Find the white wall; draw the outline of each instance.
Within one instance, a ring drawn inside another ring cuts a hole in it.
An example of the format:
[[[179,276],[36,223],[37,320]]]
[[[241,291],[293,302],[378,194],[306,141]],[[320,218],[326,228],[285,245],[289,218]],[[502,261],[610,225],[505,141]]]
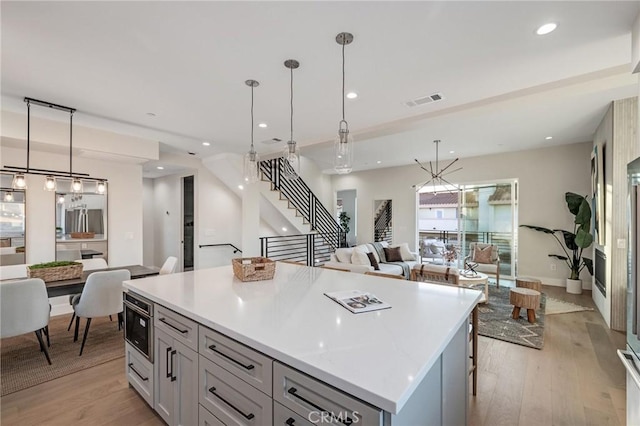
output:
[[[149,266],[153,266],[156,264],[155,259],[154,246],[155,248],[155,231],[154,227],[155,221],[154,196],[155,198],[154,187],[154,179],[144,178],[143,181],[143,265]]]
[[[591,142],[579,144],[461,159],[459,163],[463,169],[449,176],[452,181],[458,183],[488,182],[507,179],[518,179],[520,191],[518,217],[519,224],[530,224],[553,228],[572,228],[572,217],[565,206],[564,193],[569,191],[587,195],[590,191],[590,162]],[[394,221],[394,242],[408,242],[412,250],[416,250],[417,232],[417,222],[416,213],[417,197],[412,185],[424,181],[424,172],[418,166],[407,166],[374,170],[333,177],[334,190],[358,188],[358,243],[370,242],[373,237],[373,199],[393,199]],[[547,253],[557,253],[560,249],[551,237],[520,228],[518,250],[518,274],[542,278],[545,284],[562,285],[569,274],[568,267],[558,263],[556,271],[551,270],[550,265],[554,260],[548,257]],[[591,279],[587,272],[582,278],[590,288]]]
[[[108,253],[110,266],[130,265],[142,263],[142,173],[141,165],[74,157],[74,170],[86,172],[92,176],[108,179]],[[44,191],[44,176],[28,175],[27,180],[28,187],[26,191],[26,257],[28,263],[37,263],[55,260],[55,192]],[[32,162],[42,168],[58,170],[68,170],[68,155],[64,155],[32,150],[30,156]],[[26,158],[26,150],[11,148],[1,145],[0,150],[3,165],[23,165]]]

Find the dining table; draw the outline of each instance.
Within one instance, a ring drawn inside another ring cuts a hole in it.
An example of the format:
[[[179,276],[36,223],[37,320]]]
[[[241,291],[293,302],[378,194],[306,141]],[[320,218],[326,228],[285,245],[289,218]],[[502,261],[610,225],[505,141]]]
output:
[[[120,270],[123,269],[129,270],[131,274],[131,279],[135,279],[158,275],[159,273],[159,268],[139,265],[128,265],[126,266],[122,266],[84,271],[83,272],[81,277],[71,279],[47,282],[45,284],[47,291],[49,297],[55,297],[64,295],[81,293],[89,275],[94,272]]]

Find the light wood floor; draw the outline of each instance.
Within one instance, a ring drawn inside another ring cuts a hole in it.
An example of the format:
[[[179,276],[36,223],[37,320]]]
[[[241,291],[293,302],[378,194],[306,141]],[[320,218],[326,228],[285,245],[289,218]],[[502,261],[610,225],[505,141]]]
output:
[[[470,426],[586,425],[626,425],[626,381],[625,371],[616,353],[616,349],[625,348],[626,334],[609,330],[597,310],[545,316],[544,346],[541,351],[481,336],[479,340],[479,379],[477,397],[471,397],[470,412]],[[579,295],[568,295],[563,288],[543,286],[543,292],[552,297],[585,306],[595,307],[592,301],[590,291]]]
[[[625,425],[625,372],[614,350],[625,346],[625,334],[610,331],[598,313],[594,311],[545,316],[545,343],[542,351],[483,337],[479,341],[479,382],[478,395],[470,398],[470,426],[523,425]],[[124,359],[120,359],[3,397],[0,401],[1,426],[21,425],[164,425],[161,420],[127,383],[124,373]],[[543,291],[552,297],[587,306],[593,306],[590,291],[578,296],[566,294],[562,288],[545,286]]]

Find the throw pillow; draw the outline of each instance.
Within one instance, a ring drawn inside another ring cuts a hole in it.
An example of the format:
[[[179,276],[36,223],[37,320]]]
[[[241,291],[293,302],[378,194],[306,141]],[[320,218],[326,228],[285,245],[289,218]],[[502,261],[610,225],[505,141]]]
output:
[[[367,253],[371,266],[375,267],[374,268],[374,270],[380,270],[378,262],[375,257],[374,253]]]
[[[356,248],[353,251],[351,259],[351,263],[355,265],[359,265],[370,266],[371,264],[367,255],[367,254],[368,253],[363,250]]]
[[[336,257],[340,263],[351,263],[351,259],[353,250],[352,248],[338,248],[335,252]]]
[[[400,249],[401,256],[403,261],[412,261],[416,260],[414,256],[411,252],[409,248],[408,243],[403,243],[397,245],[391,246],[392,248],[399,247]]]
[[[442,254],[444,250],[444,247],[441,246],[434,243],[429,246],[429,248],[432,254]]]
[[[478,263],[483,263],[487,264],[492,263],[491,258],[492,251],[492,247],[491,246],[487,246],[483,248],[476,246],[474,250],[473,261],[477,262]]]
[[[403,261],[402,256],[400,251],[400,247],[397,247],[393,248],[383,248],[387,262],[399,262]]]

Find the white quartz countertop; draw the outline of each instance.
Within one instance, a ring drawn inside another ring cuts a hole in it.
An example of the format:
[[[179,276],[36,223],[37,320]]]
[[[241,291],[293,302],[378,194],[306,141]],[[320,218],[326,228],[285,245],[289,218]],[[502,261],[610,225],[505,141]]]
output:
[[[234,277],[231,266],[131,280],[124,283],[125,288],[190,318],[388,412],[398,413],[476,305],[482,293],[476,290],[392,279],[326,269],[277,263],[275,278],[269,281],[243,282]],[[391,305],[391,309],[354,314],[327,297],[323,293],[351,289],[370,292]]]

